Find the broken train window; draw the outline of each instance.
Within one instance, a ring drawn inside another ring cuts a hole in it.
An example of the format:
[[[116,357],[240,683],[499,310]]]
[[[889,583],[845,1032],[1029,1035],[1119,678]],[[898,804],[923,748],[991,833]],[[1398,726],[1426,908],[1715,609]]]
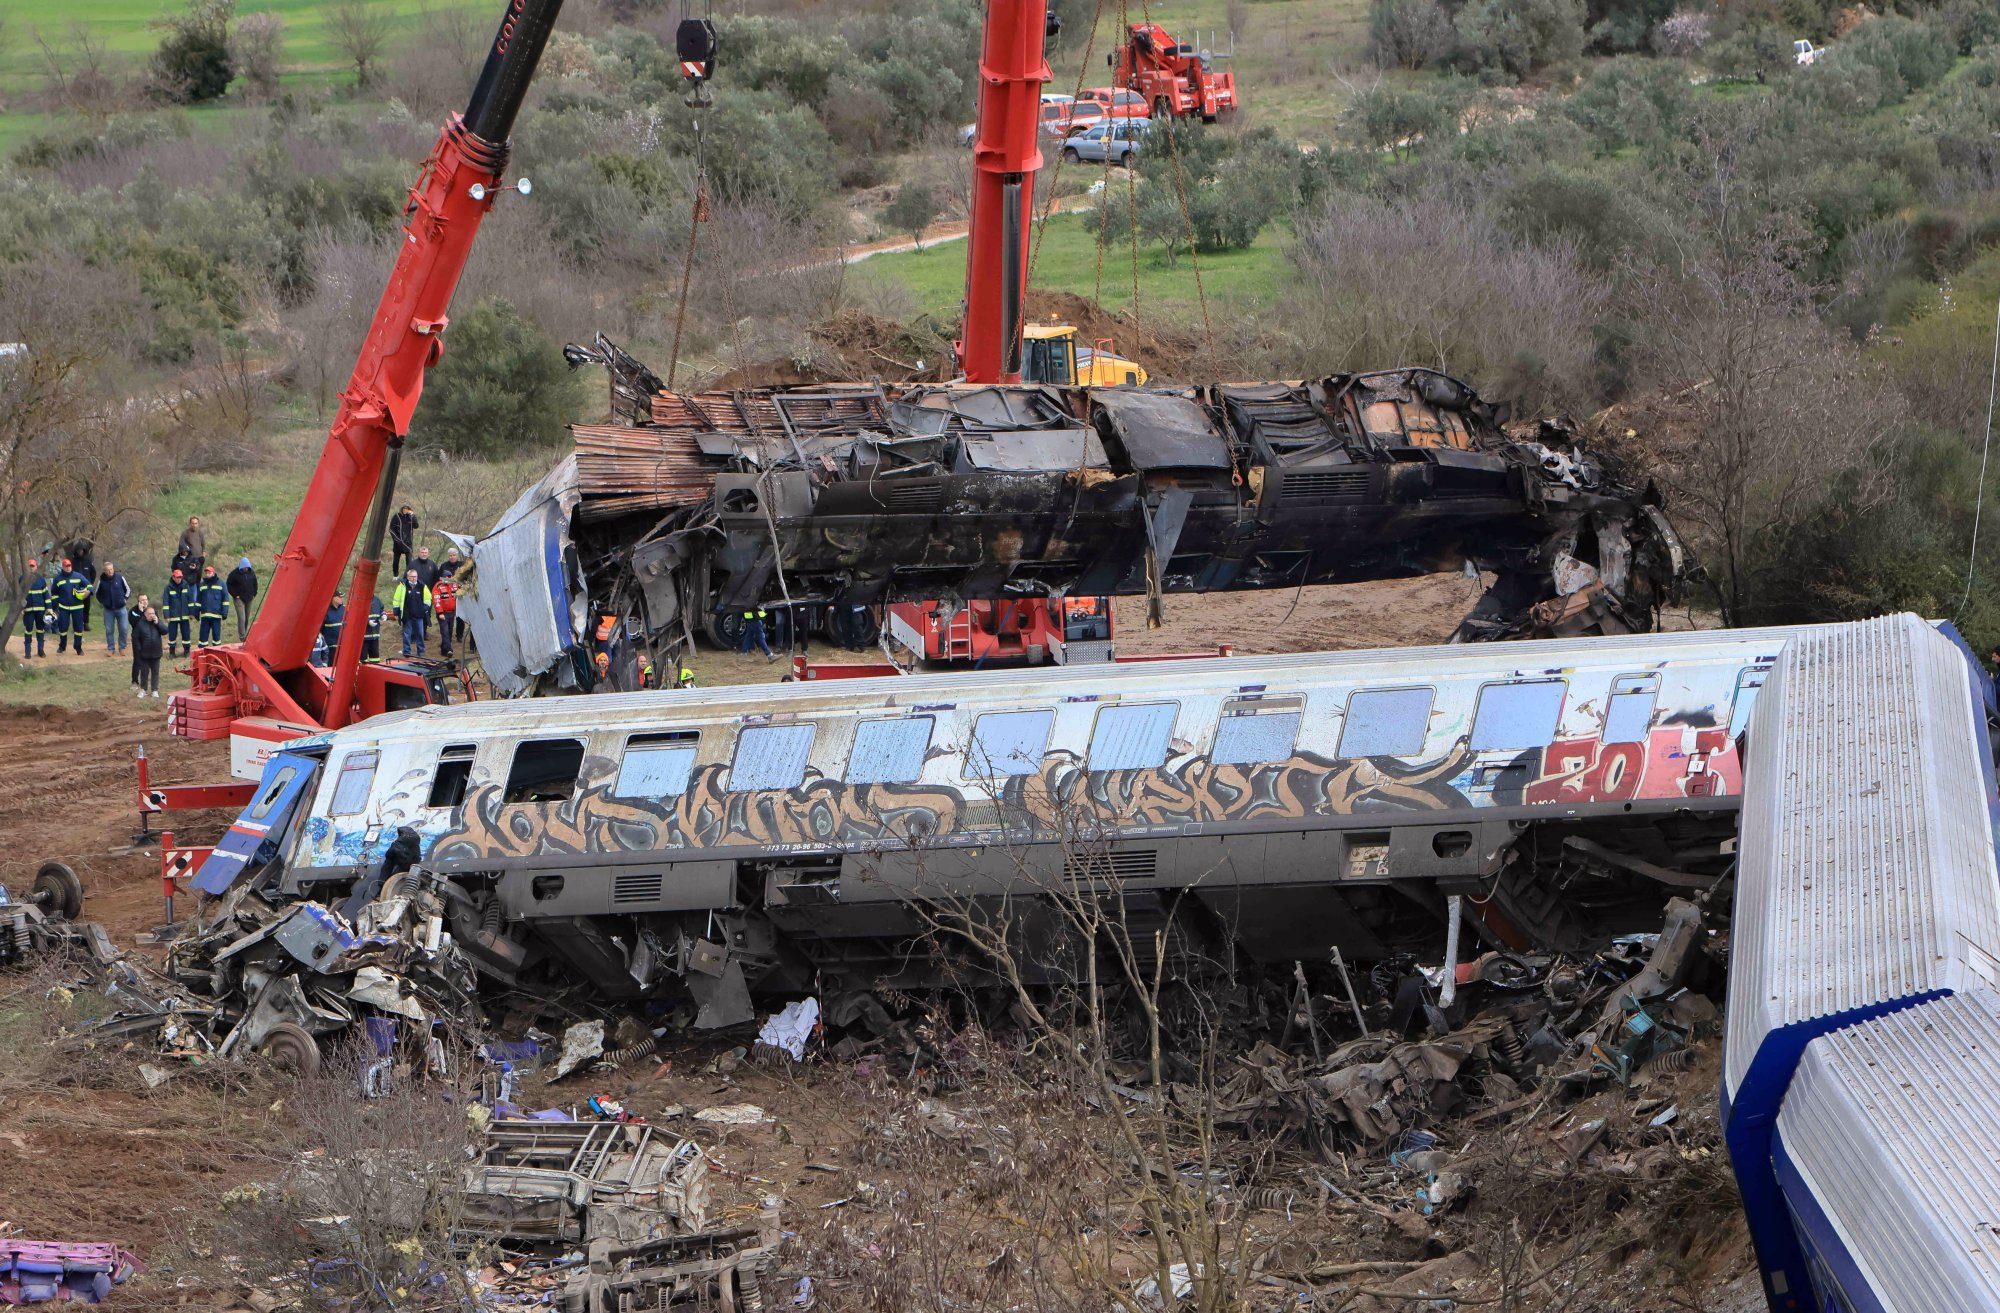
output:
[[[747,727],[740,733],[728,785],[732,792],[797,788],[803,781],[815,727],[810,724]]]
[[[699,731],[670,731],[666,732],[634,734],[628,737],[617,778],[612,788],[612,796],[626,798],[658,798],[683,795],[686,791],[695,762],[700,736]]]
[[[1657,674],[1622,675],[1613,679],[1600,740],[1606,744],[1642,743],[1647,740],[1655,711],[1660,680]]]
[[[1220,764],[1256,764],[1286,760],[1292,755],[1302,720],[1303,700],[1295,697],[1279,698],[1237,697],[1224,701],[1210,756],[1211,763]]]
[[[441,749],[426,804],[429,809],[446,809],[458,807],[464,800],[475,757],[476,744],[446,745]]]
[[[1106,706],[1099,711],[1088,750],[1087,769],[1094,771],[1154,768],[1164,764],[1168,755],[1171,734],[1178,712],[1178,702]]]
[[[1435,691],[1428,687],[1357,691],[1351,694],[1337,752],[1341,758],[1418,755],[1424,748]]]
[[[1052,710],[990,713],[978,717],[965,758],[963,773],[968,778],[1030,775],[1037,770],[1042,760],[1054,715]]]
[[[574,795],[584,755],[584,744],[577,738],[523,741],[516,747],[503,798],[505,804],[543,803],[566,800]]]
[[[846,782],[851,784],[908,783],[919,779],[934,730],[935,720],[930,715],[863,721],[858,725],[845,776]]]
[[[1554,739],[1567,686],[1565,680],[1555,679],[1483,686],[1480,692],[1468,746],[1474,751],[1503,751],[1546,746]]]
[[[348,753],[342,760],[329,810],[330,815],[355,815],[365,809],[379,761],[380,752],[369,750]]]
[[[268,818],[271,811],[297,775],[301,768],[288,764],[276,773],[252,806],[248,814],[250,820],[262,822]]]

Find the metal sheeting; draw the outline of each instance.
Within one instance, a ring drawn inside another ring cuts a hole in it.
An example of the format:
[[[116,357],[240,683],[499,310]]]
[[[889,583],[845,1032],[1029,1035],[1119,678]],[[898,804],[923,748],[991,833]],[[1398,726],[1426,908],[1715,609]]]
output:
[[[1733,1100],[1767,1036],[1788,1026],[1993,981],[2000,942],[2000,902],[1980,763],[1985,734],[1975,721],[1962,652],[1917,617],[1905,614],[1854,624],[1800,630],[1786,645],[1756,703],[1749,729],[1725,1058],[1725,1088]]]
[[[1093,394],[1094,404],[1102,411],[1135,469],[1228,469],[1231,463],[1228,446],[1203,407],[1185,396],[1102,388]]]
[[[711,493],[716,474],[728,467],[726,461],[706,456],[698,439],[688,432],[661,428],[608,425],[573,425],[577,486],[582,500],[580,517],[590,519],[652,508],[664,508],[700,502]]]
[[[587,596],[573,581],[568,523],[579,501],[576,456],[568,457],[514,503],[487,536],[472,545],[476,570],[474,591],[460,601],[459,614],[471,627],[484,667],[496,690],[514,697],[529,692],[536,677],[554,668],[574,645],[586,622]]]
[[[2000,1202],[2000,1098],[1994,1077],[2000,1073],[2000,994],[1977,988],[1823,1036],[1809,1044],[1777,1123],[1782,1167],[1795,1170],[1836,1226],[1818,1235],[1817,1219],[1802,1216],[1803,1229],[1823,1248],[1836,1245],[1846,1248],[1889,1313],[2000,1309],[2000,1235],[1996,1235],[1996,1202]]]

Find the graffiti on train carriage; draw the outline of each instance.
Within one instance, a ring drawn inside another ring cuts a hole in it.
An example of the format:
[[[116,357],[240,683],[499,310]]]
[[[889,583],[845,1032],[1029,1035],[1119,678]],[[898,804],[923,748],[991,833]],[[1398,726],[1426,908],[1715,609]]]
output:
[[[616,763],[592,757],[581,774],[598,782],[562,802],[511,806],[500,783],[481,784],[468,794],[454,824],[436,837],[429,859],[440,866],[563,856],[742,847],[776,851],[924,846],[1005,838],[1017,842],[1058,841],[1083,827],[1129,834],[1176,830],[1187,824],[1241,824],[1399,812],[1449,812],[1526,803],[1622,801],[1636,797],[1711,796],[1735,791],[1738,770],[1726,733],[1703,731],[1700,751],[1689,752],[1682,730],[1656,730],[1645,745],[1566,741],[1498,763],[1477,763],[1463,738],[1443,757],[1414,764],[1389,757],[1336,760],[1305,751],[1269,764],[1216,763],[1205,755],[1184,750],[1160,767],[1092,771],[1070,751],[1050,751],[1035,774],[1009,777],[992,793],[937,784],[849,783],[814,773],[793,789],[730,790],[724,762],[697,767],[680,794],[647,799],[615,795]],[[1482,771],[1494,781],[1482,790]]]

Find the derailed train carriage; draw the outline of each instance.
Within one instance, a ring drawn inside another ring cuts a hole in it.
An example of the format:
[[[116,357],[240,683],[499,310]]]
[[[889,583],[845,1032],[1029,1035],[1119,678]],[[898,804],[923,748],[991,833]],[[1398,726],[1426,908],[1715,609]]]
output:
[[[1334,946],[1361,961],[1437,943],[1444,895],[1466,894],[1480,934],[1497,946],[1569,948],[1653,925],[1667,893],[1712,884],[1728,868],[1740,782],[1736,738],[1788,630],[1757,630],[846,681],[429,707],[300,741],[270,763],[256,798],[200,874],[210,892],[243,877],[330,902],[345,885],[378,878],[393,843],[448,881],[458,941],[487,972],[515,982],[567,968],[614,998],[687,988],[715,1021],[746,1014],[751,992],[859,990],[935,982],[940,963],[913,950],[930,904],[1009,909],[1022,936],[1052,933],[1045,895],[1083,890],[1119,898],[1124,916],[1151,920],[1188,963],[1322,961]]]

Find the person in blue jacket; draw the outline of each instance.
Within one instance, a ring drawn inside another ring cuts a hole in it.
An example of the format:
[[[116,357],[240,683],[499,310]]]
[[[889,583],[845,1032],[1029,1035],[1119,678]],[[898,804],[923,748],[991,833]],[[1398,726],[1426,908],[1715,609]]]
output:
[[[195,611],[195,590],[185,578],[182,570],[174,569],[157,608],[166,622],[166,632],[169,658],[188,654],[191,650],[192,622]]]
[[[222,640],[223,622],[228,613],[229,605],[226,585],[213,566],[205,566],[195,599],[199,621],[198,644],[203,645],[219,644]]]
[[[49,581],[40,570],[38,560],[30,558],[27,562],[28,573],[23,586],[25,607],[22,618],[24,645],[24,657],[46,656],[46,612],[50,606],[51,592]]]

